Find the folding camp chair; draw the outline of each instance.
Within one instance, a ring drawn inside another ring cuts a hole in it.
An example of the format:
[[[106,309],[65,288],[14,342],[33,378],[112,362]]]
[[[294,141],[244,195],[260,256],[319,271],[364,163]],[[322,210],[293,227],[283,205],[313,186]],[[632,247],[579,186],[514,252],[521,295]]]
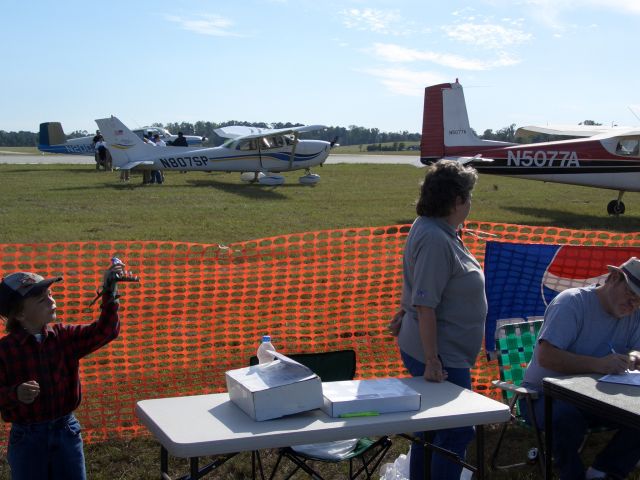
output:
[[[539,331],[542,325],[543,320],[526,321],[501,325],[496,331],[496,351],[499,365],[500,379],[492,382],[495,387],[501,389],[504,402],[508,404],[511,411],[511,420],[503,425],[496,445],[491,457],[491,469],[503,469],[525,465],[527,461],[506,465],[498,465],[498,459],[499,451],[507,429],[511,424],[534,430],[537,443],[537,456],[529,455],[529,462],[537,462],[541,468],[544,464],[543,458],[544,444],[541,431],[537,427],[533,418],[533,425],[527,424],[522,417],[519,408],[519,400],[525,400],[529,411],[533,416],[532,400],[537,399],[537,392],[520,386],[522,382],[526,368],[533,354]]]
[[[313,461],[336,463],[349,460],[349,479],[355,479],[364,474],[366,479],[372,479],[375,472],[391,445],[391,440],[385,436],[376,440],[365,438],[359,439],[355,448],[345,457],[338,460],[317,457],[299,452],[290,447],[279,448],[279,454],[270,476],[270,480],[274,478],[283,459],[286,458],[294,464],[294,468],[283,478],[290,479],[300,468],[313,478],[321,480],[324,478],[307,463]],[[319,376],[323,382],[350,380],[354,378],[356,370],[356,355],[354,350],[341,350],[337,351],[314,353],[291,354],[287,356],[306,366]],[[250,366],[258,363],[257,357],[250,358]]]

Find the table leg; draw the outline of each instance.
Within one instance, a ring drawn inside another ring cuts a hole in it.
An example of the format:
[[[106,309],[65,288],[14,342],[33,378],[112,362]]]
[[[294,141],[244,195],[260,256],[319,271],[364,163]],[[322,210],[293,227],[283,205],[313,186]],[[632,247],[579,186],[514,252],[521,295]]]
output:
[[[165,476],[168,477],[168,451],[163,447],[165,446],[161,446],[160,458],[161,478],[165,478]]]
[[[196,480],[200,478],[199,465],[199,457],[191,457],[190,460],[190,480]]]
[[[424,432],[423,446],[424,456],[424,480],[431,480],[432,451],[429,445],[433,444],[434,434],[431,432]]]
[[[544,454],[545,468],[545,479],[552,479],[552,421],[553,410],[552,399],[549,395],[544,395],[545,437],[545,450]]]
[[[477,467],[476,478],[480,480],[483,480],[485,475],[484,452],[484,425],[478,425],[476,428]]]

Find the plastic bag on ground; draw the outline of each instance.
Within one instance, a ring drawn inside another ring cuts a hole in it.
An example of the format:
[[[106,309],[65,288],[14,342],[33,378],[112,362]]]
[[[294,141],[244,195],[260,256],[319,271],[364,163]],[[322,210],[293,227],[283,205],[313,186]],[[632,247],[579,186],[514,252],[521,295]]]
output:
[[[399,455],[393,463],[387,463],[381,466],[380,471],[380,480],[409,480],[410,470],[410,450],[409,453]]]

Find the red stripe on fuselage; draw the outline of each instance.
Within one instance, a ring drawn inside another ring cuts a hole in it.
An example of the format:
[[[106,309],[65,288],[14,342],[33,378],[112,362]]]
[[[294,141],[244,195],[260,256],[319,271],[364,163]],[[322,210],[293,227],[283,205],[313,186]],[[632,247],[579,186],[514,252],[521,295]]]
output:
[[[533,155],[537,152],[575,152],[579,161],[600,160],[609,160],[637,162],[639,157],[629,157],[612,154],[603,147],[600,141],[579,139],[566,141],[529,144],[523,144],[514,146],[494,148],[490,146],[461,146],[445,147],[445,156],[473,156],[480,153],[482,157],[496,159],[506,159],[508,156],[508,152]]]

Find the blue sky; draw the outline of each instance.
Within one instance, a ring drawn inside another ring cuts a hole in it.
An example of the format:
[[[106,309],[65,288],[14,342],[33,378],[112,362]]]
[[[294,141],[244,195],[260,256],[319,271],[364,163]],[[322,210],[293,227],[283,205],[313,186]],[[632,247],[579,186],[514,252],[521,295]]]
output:
[[[93,119],[114,114],[133,128],[156,122],[245,120],[249,121],[319,123],[328,125],[376,127],[386,131],[421,131],[424,86],[459,79],[464,87],[472,127],[480,132],[515,125],[556,123],[575,124],[589,118],[605,124],[640,125],[631,110],[640,116],[640,63],[637,49],[640,44],[640,0],[491,0],[438,2],[421,0],[153,0],[113,0],[108,2],[4,0],[0,20],[0,43],[3,47],[0,81],[0,130],[37,130],[40,121],[61,121],[66,131],[96,129]]]

